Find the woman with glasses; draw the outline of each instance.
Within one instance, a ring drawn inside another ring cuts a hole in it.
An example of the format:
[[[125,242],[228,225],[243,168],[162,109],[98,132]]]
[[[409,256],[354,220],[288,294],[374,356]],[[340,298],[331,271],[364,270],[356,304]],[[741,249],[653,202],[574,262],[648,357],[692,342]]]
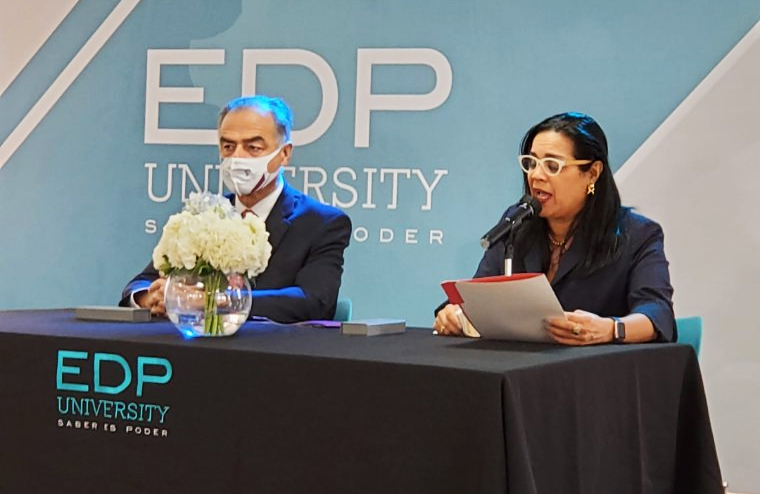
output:
[[[514,236],[513,272],[544,272],[565,311],[565,317],[546,320],[546,327],[554,340],[567,346],[606,343],[634,343],[650,341],[675,341],[676,334],[668,266],[663,247],[663,232],[658,224],[623,206],[609,165],[607,141],[604,132],[592,117],[579,113],[563,113],[548,118],[531,128],[523,139],[518,163],[524,173],[524,190],[542,204],[539,218],[524,223]],[[436,315],[435,328],[440,335],[460,335],[463,330],[459,307],[446,303]],[[504,244],[499,242],[487,249],[477,269],[476,278],[504,274]]]

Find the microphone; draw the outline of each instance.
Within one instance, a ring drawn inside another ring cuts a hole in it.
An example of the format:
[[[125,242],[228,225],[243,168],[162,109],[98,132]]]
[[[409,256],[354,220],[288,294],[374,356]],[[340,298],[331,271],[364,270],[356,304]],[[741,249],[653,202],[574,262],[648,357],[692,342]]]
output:
[[[524,195],[517,204],[512,206],[507,211],[511,213],[506,216],[482,237],[480,243],[483,248],[487,250],[495,243],[500,241],[514,229],[518,228],[524,221],[538,215],[541,210],[541,206],[540,202],[530,195]]]

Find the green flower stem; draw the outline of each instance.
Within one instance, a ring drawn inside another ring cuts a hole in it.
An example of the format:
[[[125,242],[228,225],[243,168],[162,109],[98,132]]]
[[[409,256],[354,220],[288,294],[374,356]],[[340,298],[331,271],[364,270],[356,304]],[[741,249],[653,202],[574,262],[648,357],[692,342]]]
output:
[[[223,334],[223,322],[222,318],[217,311],[217,292],[226,288],[226,276],[220,271],[215,271],[205,277],[204,282],[205,287],[204,322],[204,331],[206,334],[215,335]]]

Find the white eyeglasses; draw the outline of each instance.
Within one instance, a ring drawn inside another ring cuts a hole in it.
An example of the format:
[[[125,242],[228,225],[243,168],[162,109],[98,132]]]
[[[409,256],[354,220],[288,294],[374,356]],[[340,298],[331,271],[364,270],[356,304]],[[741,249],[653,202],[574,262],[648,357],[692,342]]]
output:
[[[536,166],[541,165],[542,169],[550,176],[555,176],[559,174],[565,166],[580,166],[592,163],[595,160],[571,160],[567,161],[557,158],[549,157],[541,159],[531,155],[518,155],[518,161],[522,170],[526,173],[528,173],[536,168]]]

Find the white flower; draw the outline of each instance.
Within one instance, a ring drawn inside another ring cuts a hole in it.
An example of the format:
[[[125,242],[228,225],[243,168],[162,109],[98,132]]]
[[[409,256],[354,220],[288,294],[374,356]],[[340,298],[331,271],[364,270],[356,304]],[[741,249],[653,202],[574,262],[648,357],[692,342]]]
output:
[[[271,253],[271,246],[268,241],[269,235],[262,220],[256,216],[250,215],[245,219],[240,216],[226,197],[216,195],[191,193],[183,211],[171,216],[164,227],[161,238],[153,252],[153,265],[164,274],[168,274],[175,270],[182,269],[192,270],[200,264],[208,264],[213,268],[228,274],[233,272],[244,273],[249,277],[256,276],[266,269]]]
[[[226,197],[220,195],[205,193],[192,192],[188,197],[183,210],[195,214],[199,214],[208,211],[214,211],[221,217],[233,217],[239,215],[234,207]]]

